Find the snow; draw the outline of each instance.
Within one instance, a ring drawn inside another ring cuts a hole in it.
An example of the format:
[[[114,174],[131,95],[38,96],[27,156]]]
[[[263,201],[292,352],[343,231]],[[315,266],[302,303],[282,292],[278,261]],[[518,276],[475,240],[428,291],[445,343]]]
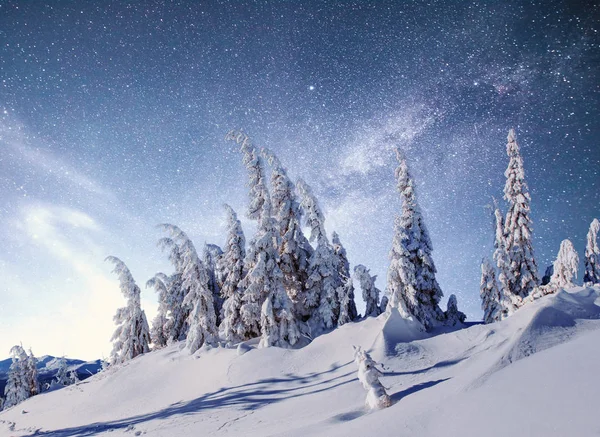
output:
[[[402,319],[394,309],[377,317],[343,325],[300,349],[258,348],[256,339],[237,348],[205,347],[191,357],[180,342],[111,368],[76,385],[30,398],[15,408],[0,413],[0,435],[23,436],[34,434],[55,436],[100,435],[142,435],[163,436],[186,435],[247,436],[441,436],[537,436],[594,435],[598,432],[597,397],[600,387],[597,368],[600,361],[600,287],[588,288],[576,287],[531,301],[502,322],[472,325],[461,330],[424,332],[416,323]],[[384,367],[381,382],[392,399],[391,407],[370,412],[364,405],[365,391],[358,379],[352,345],[360,346]]]

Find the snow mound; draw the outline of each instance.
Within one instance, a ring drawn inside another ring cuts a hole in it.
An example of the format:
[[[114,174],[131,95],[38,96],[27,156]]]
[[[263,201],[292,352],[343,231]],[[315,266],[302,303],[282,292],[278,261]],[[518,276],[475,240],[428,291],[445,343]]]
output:
[[[533,310],[533,315],[528,315],[530,319],[523,329],[518,332],[508,352],[501,360],[500,367],[529,356],[535,353],[567,341],[574,335],[579,332],[579,328],[585,329],[585,320],[600,319],[600,307],[593,303],[599,298],[599,293],[592,288],[569,292],[562,290],[555,294],[549,296],[532,308],[525,307],[522,311]]]
[[[379,316],[385,320],[380,332],[375,341],[373,351],[378,357],[388,356],[388,357],[398,355],[398,346],[418,340],[425,339],[427,335],[421,325],[417,322],[411,319],[406,319],[401,316],[396,308],[391,308],[387,314],[385,313]]]

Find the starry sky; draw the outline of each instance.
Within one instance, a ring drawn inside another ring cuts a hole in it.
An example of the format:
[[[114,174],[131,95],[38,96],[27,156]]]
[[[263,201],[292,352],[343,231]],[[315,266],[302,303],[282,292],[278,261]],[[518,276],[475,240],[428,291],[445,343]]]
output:
[[[247,205],[246,175],[238,150],[223,138],[231,128],[244,129],[256,143],[277,153],[293,178],[301,177],[311,184],[326,214],[326,228],[339,233],[352,265],[363,263],[378,275],[377,286],[384,289],[395,214],[401,209],[393,175],[395,145],[404,149],[417,185],[417,194],[432,240],[439,281],[445,295],[457,294],[459,305],[473,321],[481,317],[478,295],[481,257],[492,255],[493,230],[490,211],[493,196],[501,199],[507,159],[505,149],[507,130],[515,127],[531,192],[535,250],[541,271],[554,260],[561,240],[570,237],[582,258],[589,222],[600,215],[600,136],[599,109],[600,65],[599,4],[592,1],[197,1],[0,1],[0,357],[19,341],[39,355],[51,354],[93,359],[109,355],[113,313],[124,303],[105,257],[114,254],[127,262],[142,289],[142,303],[150,319],[156,311],[156,296],[143,285],[156,271],[170,271],[165,255],[156,247],[158,223],[171,222],[186,230],[200,249],[205,241],[222,245],[225,240],[225,201],[243,215]],[[248,238],[253,234],[254,223],[242,221]]]

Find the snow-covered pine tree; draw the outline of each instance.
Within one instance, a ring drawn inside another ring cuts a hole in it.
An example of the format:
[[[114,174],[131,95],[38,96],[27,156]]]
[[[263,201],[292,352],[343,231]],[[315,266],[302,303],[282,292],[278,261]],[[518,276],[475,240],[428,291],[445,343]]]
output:
[[[362,296],[366,306],[365,311],[365,317],[376,317],[381,313],[381,309],[378,304],[380,291],[375,285],[376,276],[371,276],[368,269],[363,265],[359,264],[354,267],[354,272],[356,280],[359,282],[362,292]]]
[[[484,312],[483,318],[483,322],[487,324],[502,320],[503,316],[502,295],[497,283],[495,271],[487,258],[483,258],[481,266],[481,276],[480,287],[481,307]]]
[[[574,285],[572,279],[577,277],[577,271],[579,263],[579,258],[571,241],[565,238],[561,243],[557,258],[554,262],[553,267],[553,274],[549,283],[557,287],[571,287]]]
[[[498,269],[498,291],[499,295],[498,299],[499,309],[498,318],[494,318],[494,321],[501,320],[509,316],[518,309],[522,301],[521,297],[511,293],[509,288],[510,278],[512,278],[513,273],[510,267],[510,261],[505,247],[504,224],[504,220],[500,209],[496,206],[494,212],[495,233],[494,250],[493,258],[496,262]]]
[[[337,324],[340,326],[354,321],[357,317],[357,312],[354,300],[354,288],[352,278],[350,276],[344,280],[342,285],[337,290],[337,297],[340,304],[340,310]]]
[[[169,276],[168,282],[164,282],[167,287],[167,299],[165,302],[167,308],[168,328],[168,342],[185,340],[189,327],[188,322],[192,307],[183,302],[188,291],[182,287],[182,277],[184,264],[180,246],[173,238],[165,237],[158,240],[158,246],[164,251],[168,251],[169,255],[169,260],[175,269],[175,273]]]
[[[402,316],[414,316],[427,330],[444,321],[444,314],[439,306],[439,302],[443,295],[435,277],[436,269],[431,254],[433,247],[419,207],[416,198],[414,182],[409,172],[406,160],[399,149],[395,149],[399,165],[395,171],[397,186],[402,203],[402,214],[395,219],[395,229],[390,258],[387,286],[391,301],[389,305],[398,309]]]
[[[509,157],[509,164],[505,172],[506,182],[504,190],[504,198],[509,204],[504,226],[504,242],[509,262],[508,290],[514,295],[523,298],[527,297],[538,283],[538,273],[532,243],[532,222],[530,216],[530,196],[524,173],[523,162],[513,128],[508,133],[506,150]]]
[[[171,322],[173,321],[168,318],[169,306],[169,290],[167,285],[169,282],[169,277],[163,273],[157,273],[155,276],[146,282],[146,288],[153,287],[158,294],[158,309],[157,314],[153,320],[150,333],[152,342],[154,348],[161,348],[166,346],[169,341],[169,335],[172,329]]]
[[[242,304],[243,291],[240,287],[240,283],[244,276],[245,238],[241,224],[235,212],[229,205],[225,205],[228,216],[228,234],[224,253],[220,260],[220,269],[223,273],[223,285],[221,289],[222,297],[225,299],[223,305],[223,319],[219,327],[219,335],[227,342],[232,344],[247,339],[247,332],[240,313]]]
[[[457,300],[456,296],[452,293],[449,297],[447,304],[447,310],[445,311],[445,315],[446,319],[445,324],[448,326],[455,326],[464,323],[466,319],[466,315],[458,309]]]
[[[297,183],[297,188],[302,200],[301,205],[305,213],[306,223],[311,229],[310,242],[316,241],[317,246],[309,260],[308,278],[306,284],[306,290],[302,304],[310,314],[309,325],[314,336],[326,329],[331,329],[337,325],[340,311],[340,304],[336,290],[344,284],[338,273],[336,257],[327,237],[324,225],[324,216],[318,203],[309,186],[300,178]]]
[[[338,300],[340,303],[340,315],[338,321],[338,327],[358,318],[358,313],[355,301],[354,288],[350,271],[350,265],[348,260],[346,251],[341,242],[338,234],[333,231],[332,238],[332,244],[334,256],[334,264],[342,284],[337,290]]]
[[[220,269],[219,259],[223,256],[223,251],[218,245],[212,244],[205,244],[203,252],[203,262],[206,268],[208,276],[208,289],[212,292],[215,309],[215,313],[217,318],[217,327],[221,322],[223,300],[221,296],[221,288],[223,284],[223,273]]]
[[[272,346],[286,347],[294,345],[300,337],[295,317],[292,312],[292,303],[283,287],[283,275],[279,267],[279,245],[280,236],[276,221],[272,215],[271,199],[265,181],[265,172],[263,160],[257,150],[251,143],[249,138],[243,134],[234,138],[241,147],[243,162],[247,169],[249,177],[249,193],[250,201],[248,217],[258,221],[257,233],[250,243],[244,266],[246,273],[240,284],[244,291],[241,309],[242,320],[249,334],[261,334],[260,347]]]
[[[11,348],[10,353],[12,360],[12,362],[8,372],[8,377],[4,392],[5,395],[4,408],[9,408],[25,400],[31,396],[31,382],[28,369],[28,357],[24,349],[21,346],[17,345]]]
[[[27,372],[29,383],[30,396],[34,396],[40,393],[41,389],[38,377],[38,372],[37,367],[38,361],[34,355],[31,349],[29,349],[29,353],[27,357]]]
[[[119,308],[114,318],[117,327],[111,339],[113,343],[113,349],[111,353],[111,361],[114,363],[121,363],[134,358],[139,355],[149,352],[149,344],[151,341],[147,320],[144,312],[141,308],[141,292],[127,266],[118,257],[110,256],[105,259],[115,265],[113,272],[117,274],[120,282],[121,291],[127,301],[127,305],[123,308]]]
[[[600,284],[600,249],[598,243],[598,234],[600,230],[600,221],[596,218],[591,222],[587,237],[587,241],[585,253],[585,259],[584,263],[585,267],[585,271],[583,280],[584,284]]]
[[[181,287],[185,294],[182,304],[188,308],[192,308],[187,320],[188,328],[186,340],[186,346],[190,353],[194,353],[206,343],[214,343],[218,337],[215,309],[212,293],[208,286],[209,277],[206,268],[200,259],[193,243],[186,233],[176,226],[171,224],[160,224],[161,228],[170,234],[173,241],[177,245],[180,258],[179,271],[181,275]]]
[[[306,318],[308,315],[303,307],[298,304],[304,300],[302,295],[305,291],[304,286],[308,277],[308,260],[312,254],[313,250],[301,229],[302,214],[295,191],[295,187],[277,156],[272,151],[263,148],[261,152],[271,167],[271,194],[273,215],[276,220],[280,238],[278,247],[279,257],[279,266],[283,274],[283,282],[286,292],[294,304],[294,312],[297,318]]]

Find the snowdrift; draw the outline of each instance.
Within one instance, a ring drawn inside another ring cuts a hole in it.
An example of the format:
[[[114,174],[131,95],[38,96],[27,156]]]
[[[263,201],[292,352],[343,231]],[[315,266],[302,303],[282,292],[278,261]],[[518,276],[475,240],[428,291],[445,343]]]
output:
[[[176,344],[110,369],[73,386],[37,396],[0,414],[0,435],[25,436],[151,435],[156,436],[218,435],[237,436],[366,436],[459,436],[540,436],[593,435],[598,432],[597,397],[600,387],[597,368],[600,361],[600,288],[573,288],[533,301],[504,322],[488,325],[475,325],[452,332],[429,336],[395,314],[388,321],[384,316],[346,325],[314,340],[311,344],[299,350],[257,349],[251,342],[242,355],[235,349],[215,348],[190,356]],[[365,392],[356,376],[352,345],[361,345],[382,363],[385,376],[381,378],[394,404],[385,410],[369,412],[364,406]]]

